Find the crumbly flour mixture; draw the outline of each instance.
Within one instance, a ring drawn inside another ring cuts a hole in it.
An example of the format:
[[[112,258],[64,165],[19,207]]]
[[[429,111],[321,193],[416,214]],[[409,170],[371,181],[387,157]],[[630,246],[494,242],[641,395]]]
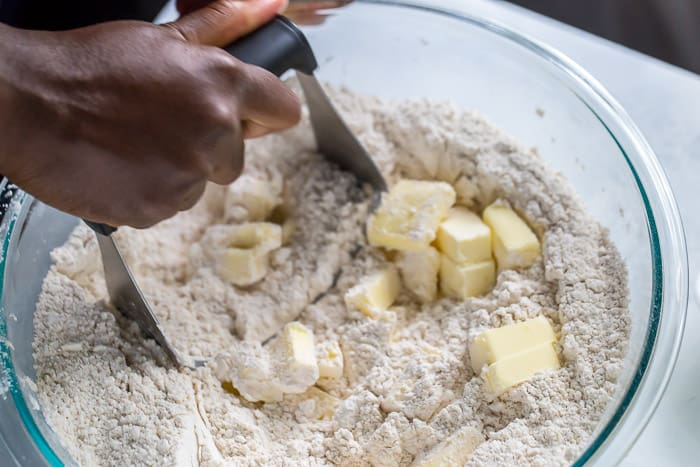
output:
[[[169,363],[160,349],[108,306],[97,246],[91,232],[81,224],[66,244],[53,253],[54,265],[46,278],[36,311],[34,347],[39,398],[49,423],[80,465],[366,465],[383,466],[410,465],[415,458],[464,426],[480,431],[485,439],[469,458],[468,465],[564,465],[578,458],[615,390],[629,335],[625,265],[605,232],[586,212],[565,179],[546,168],[536,153],[515,143],[476,114],[426,100],[387,102],[336,89],[331,98],[391,181],[402,177],[448,181],[457,189],[458,203],[479,211],[497,198],[505,199],[527,219],[542,241],[543,257],[527,270],[501,272],[491,294],[461,301],[444,298],[424,306],[405,289],[392,307],[396,320],[374,320],[345,306],[342,294],[388,262],[383,252],[368,245],[363,234],[372,194],[313,152],[313,138],[307,121],[292,130],[249,143],[244,178],[230,187],[210,187],[197,207],[144,232],[121,228],[117,235],[129,263],[175,346],[187,355],[211,359],[208,368],[177,371]],[[341,379],[320,381],[304,394],[286,395],[282,402],[250,403],[229,384],[217,379],[217,366],[237,349],[242,339],[264,342],[295,318],[312,330],[318,345],[337,340],[345,358]],[[239,288],[222,281],[203,257],[199,241],[212,225],[240,222],[257,216],[236,204],[238,186],[261,179],[276,191],[295,229],[286,245],[272,253],[269,274],[257,285]],[[469,364],[468,343],[481,331],[538,316],[543,314],[554,323],[562,369],[542,374],[494,399]],[[334,411],[327,408],[326,393],[341,399]]]

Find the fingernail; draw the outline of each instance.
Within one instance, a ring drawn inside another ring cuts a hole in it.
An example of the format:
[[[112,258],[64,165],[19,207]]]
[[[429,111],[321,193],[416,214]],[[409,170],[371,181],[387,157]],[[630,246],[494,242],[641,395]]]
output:
[[[279,14],[283,14],[286,10],[288,6],[289,2],[289,0],[282,0],[279,7],[278,8],[277,13]]]

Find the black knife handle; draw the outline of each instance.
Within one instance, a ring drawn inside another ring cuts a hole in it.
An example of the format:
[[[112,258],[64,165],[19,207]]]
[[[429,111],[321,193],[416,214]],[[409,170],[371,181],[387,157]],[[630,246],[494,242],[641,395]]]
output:
[[[117,230],[117,228],[109,226],[105,224],[97,223],[83,219],[84,222],[95,232],[102,235],[108,236]]]
[[[298,70],[306,74],[312,74],[318,65],[312,50],[305,36],[292,22],[283,16],[278,15],[261,27],[224,48],[228,52],[238,59],[246,63],[262,67],[279,77],[285,72],[291,69]]]

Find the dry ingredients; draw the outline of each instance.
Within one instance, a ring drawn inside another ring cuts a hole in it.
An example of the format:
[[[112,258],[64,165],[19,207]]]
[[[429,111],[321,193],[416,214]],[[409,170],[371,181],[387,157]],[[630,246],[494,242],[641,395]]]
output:
[[[528,219],[542,242],[543,257],[528,269],[501,271],[494,289],[483,297],[455,300],[443,298],[425,303],[405,286],[392,308],[396,320],[374,319],[345,306],[344,293],[366,276],[389,265],[381,250],[368,246],[363,234],[371,197],[350,177],[315,155],[308,121],[293,130],[249,143],[244,182],[229,188],[210,187],[202,201],[193,209],[146,231],[123,229],[117,235],[130,264],[175,345],[186,354],[212,359],[212,367],[178,371],[170,367],[161,350],[108,307],[97,247],[90,230],[80,225],[66,244],[53,253],[54,265],[46,278],[36,311],[34,345],[38,392],[48,422],[80,465],[408,465],[451,435],[477,445],[468,465],[562,465],[572,462],[584,448],[615,389],[629,336],[625,266],[606,232],[586,212],[565,179],[546,168],[535,152],[519,146],[476,114],[426,100],[387,102],[336,89],[330,95],[391,182],[403,177],[446,181],[456,188],[459,204],[478,212],[500,197]],[[323,379],[304,394],[287,394],[281,402],[249,403],[214,370],[247,341],[263,342],[296,318],[312,331],[320,347],[338,341],[345,363],[341,379]],[[241,288],[225,283],[208,264],[199,242],[211,226],[260,217],[236,205],[241,185],[262,182],[280,198],[289,228],[287,243],[270,254],[270,269],[261,283]],[[494,399],[481,377],[473,375],[467,349],[481,331],[544,315],[554,324],[562,369],[539,375]]]

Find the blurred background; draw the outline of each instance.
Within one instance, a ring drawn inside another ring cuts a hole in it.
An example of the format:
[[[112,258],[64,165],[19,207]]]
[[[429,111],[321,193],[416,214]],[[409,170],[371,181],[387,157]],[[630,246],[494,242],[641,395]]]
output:
[[[532,10],[668,62],[700,74],[700,0],[508,0],[512,3]],[[0,21],[22,27],[34,29],[65,29],[113,19],[137,19],[152,20],[167,0],[73,0],[66,2],[51,0],[0,0]],[[350,0],[291,0],[291,10],[288,14],[298,21],[307,23],[322,20],[323,16],[313,12],[315,8],[341,6]],[[184,3],[206,3],[207,0],[179,0]]]
[[[510,0],[510,2],[532,10],[668,62],[700,74],[700,0]]]

